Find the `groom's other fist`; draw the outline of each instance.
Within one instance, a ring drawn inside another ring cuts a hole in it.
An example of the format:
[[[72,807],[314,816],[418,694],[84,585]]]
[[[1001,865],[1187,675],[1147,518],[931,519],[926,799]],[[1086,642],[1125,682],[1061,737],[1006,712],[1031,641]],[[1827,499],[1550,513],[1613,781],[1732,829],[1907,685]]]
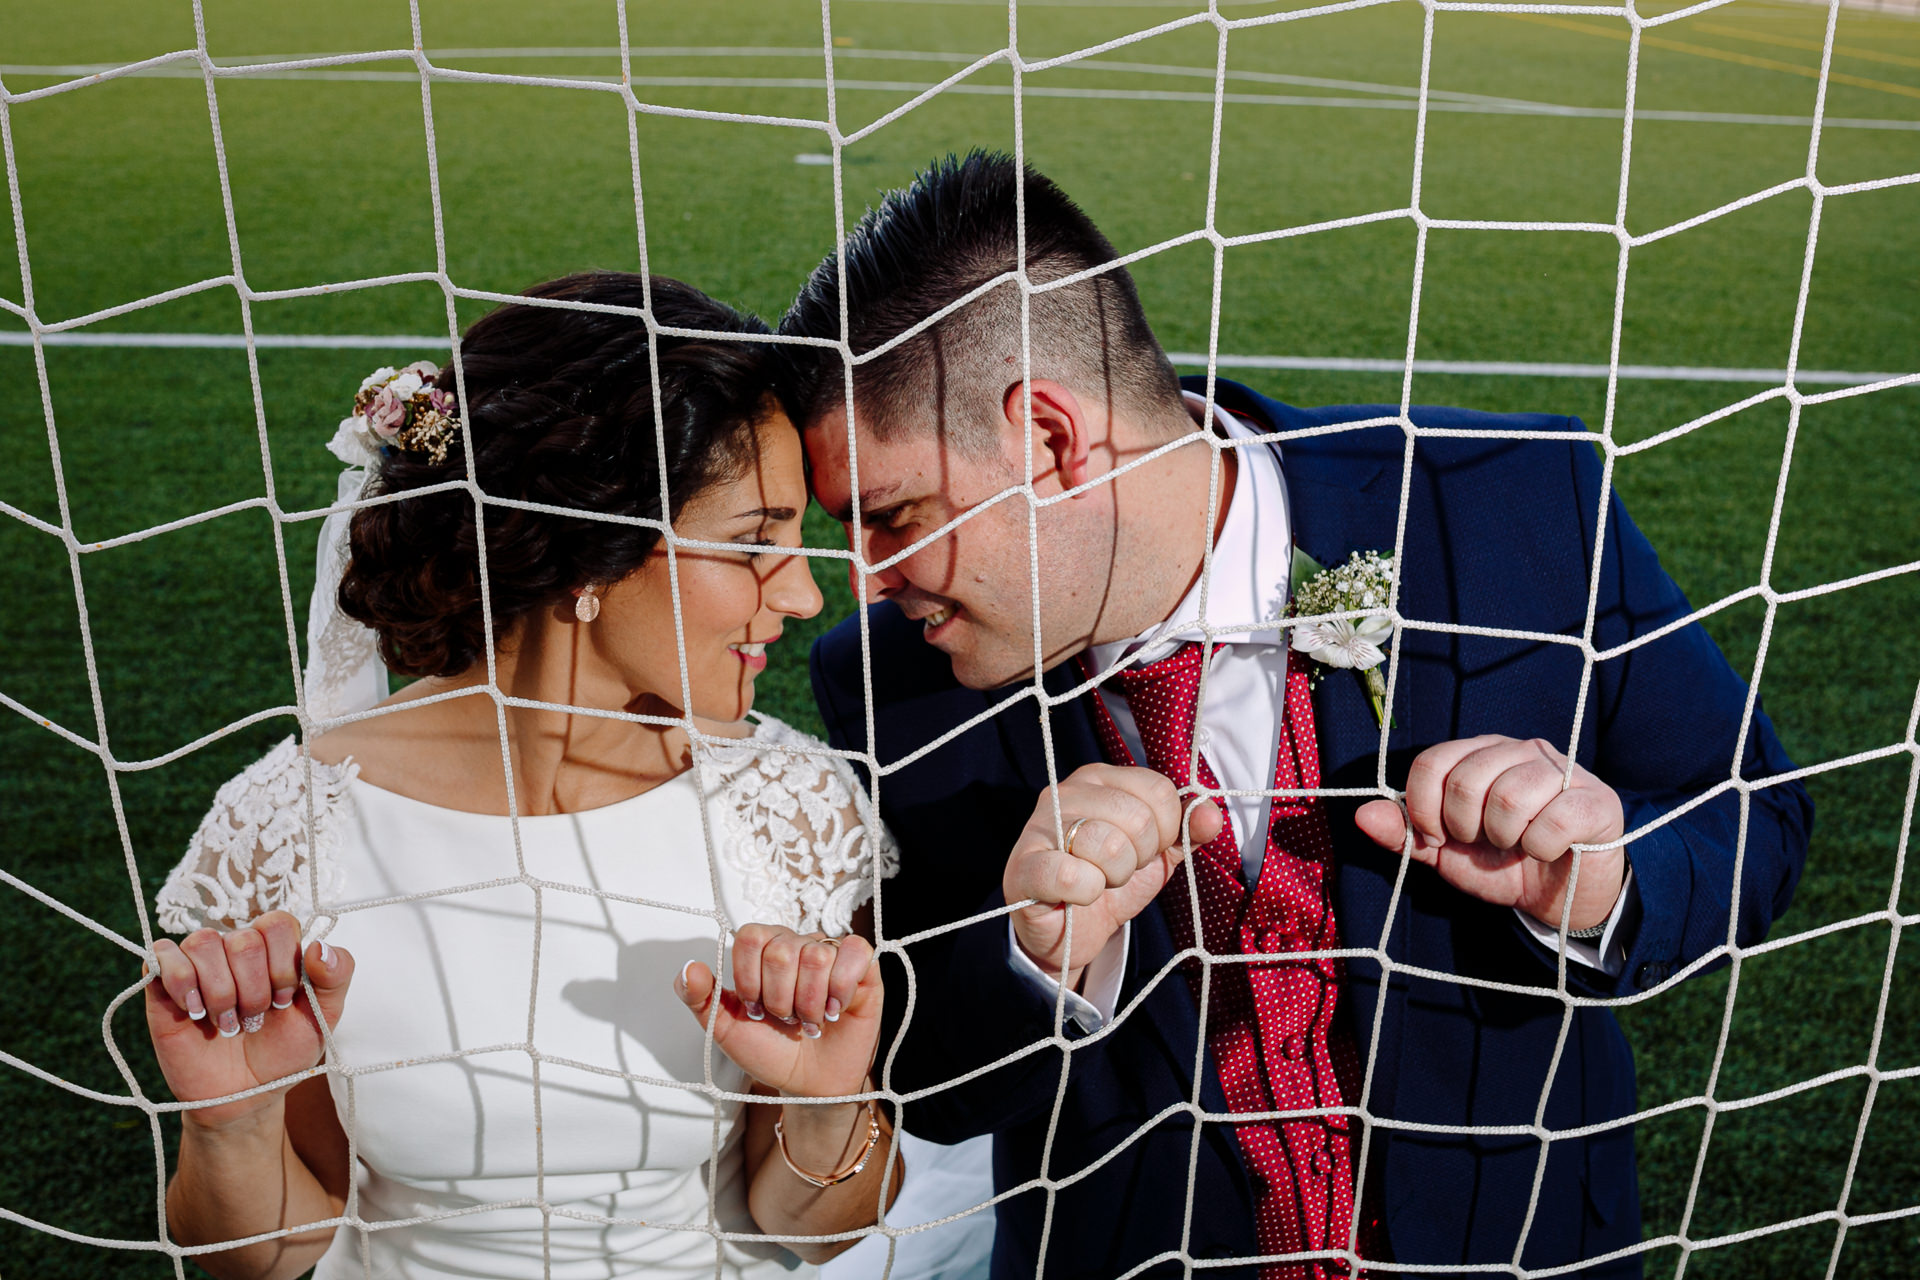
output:
[[[1360,807],[1355,818],[1362,831],[1385,848],[1401,849],[1411,821],[1413,859],[1433,866],[1452,886],[1489,902],[1513,906],[1558,929],[1572,869],[1571,845],[1612,845],[1584,853],[1568,927],[1574,931],[1600,924],[1609,917],[1623,886],[1626,867],[1623,805],[1615,790],[1575,763],[1568,778],[1568,759],[1548,742],[1485,735],[1433,745],[1415,758],[1407,782],[1404,813],[1392,801],[1376,800]]]
[[[1100,953],[1114,933],[1156,897],[1184,855],[1182,799],[1168,777],[1145,768],[1089,763],[1043,793],[1010,856],[1002,884],[1007,902],[1035,901],[1012,913],[1013,936],[1023,951],[1049,974],[1063,974],[1068,987],[1077,987],[1082,970]],[[1201,847],[1218,835],[1224,820],[1215,803],[1194,803],[1189,821],[1192,846]],[[1072,946],[1068,955],[1065,907],[1075,907]],[[1054,797],[1058,793],[1059,823],[1055,822]]]

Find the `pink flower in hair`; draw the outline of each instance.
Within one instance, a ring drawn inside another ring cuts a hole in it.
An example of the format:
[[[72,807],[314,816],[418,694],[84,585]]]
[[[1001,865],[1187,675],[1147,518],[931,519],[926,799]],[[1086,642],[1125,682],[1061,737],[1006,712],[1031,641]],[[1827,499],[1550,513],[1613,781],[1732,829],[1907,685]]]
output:
[[[365,410],[365,415],[372,429],[382,441],[391,442],[406,423],[409,406],[389,385],[377,389]]]
[[[453,393],[436,387],[429,391],[428,396],[431,408],[450,417],[454,415],[455,403],[455,397]]]
[[[402,372],[415,374],[424,383],[430,383],[439,375],[440,368],[431,361],[421,360],[407,366]]]

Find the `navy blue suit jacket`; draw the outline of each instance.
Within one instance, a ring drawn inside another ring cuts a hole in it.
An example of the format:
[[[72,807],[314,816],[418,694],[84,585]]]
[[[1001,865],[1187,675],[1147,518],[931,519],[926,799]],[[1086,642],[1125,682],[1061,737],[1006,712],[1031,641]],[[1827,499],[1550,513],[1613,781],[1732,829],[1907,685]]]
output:
[[[813,649],[815,691],[834,745],[873,752],[884,770],[996,705],[1001,711],[878,780],[878,806],[903,846],[902,871],[883,887],[878,923],[885,937],[907,940],[912,976],[889,963],[890,1041],[881,1048],[889,1085],[907,1092],[905,1127],[941,1142],[992,1131],[1001,1192],[994,1275],[1051,1277],[1111,1277],[1159,1258],[1146,1274],[1177,1274],[1180,1249],[1197,1258],[1256,1255],[1250,1189],[1231,1129],[1205,1122],[1195,1146],[1192,1075],[1202,1035],[1187,981],[1165,971],[1175,946],[1157,903],[1136,919],[1117,1020],[1086,1037],[1008,968],[1007,924],[1000,918],[915,938],[997,906],[1005,858],[1048,778],[1039,715],[1029,684],[985,693],[958,686],[949,664],[892,605],[870,609],[873,743],[869,744],[857,617],[841,624]],[[1565,1008],[1552,955],[1526,936],[1509,908],[1479,902],[1367,840],[1351,821],[1357,801],[1333,801],[1341,945],[1381,948],[1390,961],[1351,959],[1339,1010],[1374,1066],[1365,1104],[1371,1115],[1408,1127],[1372,1126],[1368,1179],[1398,1262],[1443,1265],[1512,1262],[1538,1269],[1597,1257],[1639,1241],[1632,1127],[1635,1093],[1632,1053],[1607,1007]],[[1603,653],[1660,630],[1690,608],[1603,479],[1592,441],[1575,419],[1415,409],[1421,427],[1566,433],[1565,441],[1418,437],[1408,498],[1400,606],[1407,619],[1577,637],[1585,631],[1596,528],[1604,540],[1592,644]],[[1585,689],[1576,645],[1406,629],[1401,640],[1386,776],[1400,787],[1413,756],[1430,744],[1487,733],[1577,743],[1578,761],[1622,793],[1630,832],[1740,773],[1758,780],[1793,768],[1758,707],[1742,739],[1747,689],[1697,622],[1597,664]],[[1653,987],[1726,940],[1734,907],[1740,942],[1757,941],[1787,905],[1804,859],[1812,806],[1797,782],[1754,790],[1742,872],[1735,881],[1738,796],[1729,788],[1629,844],[1639,903],[1619,979],[1570,963],[1567,986],[1576,996],[1627,996]],[[1394,544],[1406,437],[1394,426],[1297,436],[1282,444],[1296,543],[1323,565]],[[1374,787],[1380,734],[1358,677],[1336,670],[1314,693],[1325,787]],[[1392,414],[1379,406],[1299,410],[1220,381],[1219,402],[1282,433]],[[1056,774],[1100,758],[1084,698],[1050,712]],[[1205,1112],[1227,1109],[1210,1065],[1196,1093]],[[1061,694],[1079,679],[1070,662],[1047,674],[1046,688]],[[1552,1131],[1608,1126],[1544,1143],[1526,1131],[1537,1122]],[[1543,1146],[1546,1160],[1533,1221],[1520,1240]],[[1636,1255],[1587,1274],[1638,1275]],[[991,1063],[1000,1065],[962,1085],[948,1082]]]

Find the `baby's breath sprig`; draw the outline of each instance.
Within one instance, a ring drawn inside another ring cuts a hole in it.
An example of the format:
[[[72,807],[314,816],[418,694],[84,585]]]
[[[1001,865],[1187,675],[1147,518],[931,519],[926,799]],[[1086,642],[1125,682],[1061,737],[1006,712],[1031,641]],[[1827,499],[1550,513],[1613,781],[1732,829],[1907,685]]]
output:
[[[1378,723],[1386,725],[1385,680],[1380,669],[1385,660],[1385,646],[1391,641],[1392,625],[1389,607],[1395,572],[1392,554],[1370,550],[1353,552],[1345,563],[1322,569],[1304,555],[1296,556],[1296,577],[1300,560],[1317,569],[1297,584],[1289,613],[1294,617],[1316,619],[1296,624],[1292,630],[1292,648],[1327,667],[1353,668],[1362,675]]]

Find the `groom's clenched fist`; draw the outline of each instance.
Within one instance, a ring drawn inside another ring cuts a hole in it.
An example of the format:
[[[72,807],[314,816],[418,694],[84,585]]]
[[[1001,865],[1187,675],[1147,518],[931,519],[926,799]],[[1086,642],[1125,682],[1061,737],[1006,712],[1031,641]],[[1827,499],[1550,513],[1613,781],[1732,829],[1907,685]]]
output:
[[[1385,848],[1401,850],[1412,826],[1411,857],[1432,866],[1455,887],[1489,902],[1516,907],[1553,928],[1560,925],[1572,876],[1571,845],[1602,846],[1584,854],[1568,923],[1576,931],[1606,921],[1625,883],[1626,856],[1619,841],[1625,829],[1622,801],[1609,785],[1568,759],[1548,742],[1485,735],[1430,746],[1414,760],[1407,782],[1404,813],[1392,801],[1376,800],[1360,807],[1355,818],[1360,829]]]
[[[1012,913],[1013,934],[1022,950],[1048,974],[1061,975],[1070,989],[1077,986],[1082,972],[1121,926],[1138,914],[1163,888],[1186,850],[1182,834],[1183,802],[1169,778],[1146,768],[1088,764],[1042,794],[1009,859],[1002,884],[1006,902],[1036,901]],[[1189,821],[1192,847],[1204,846],[1220,832],[1224,820],[1216,803],[1194,803]],[[1066,906],[1075,906],[1071,956],[1067,955]],[[1056,828],[1054,798],[1057,791],[1060,822]]]

